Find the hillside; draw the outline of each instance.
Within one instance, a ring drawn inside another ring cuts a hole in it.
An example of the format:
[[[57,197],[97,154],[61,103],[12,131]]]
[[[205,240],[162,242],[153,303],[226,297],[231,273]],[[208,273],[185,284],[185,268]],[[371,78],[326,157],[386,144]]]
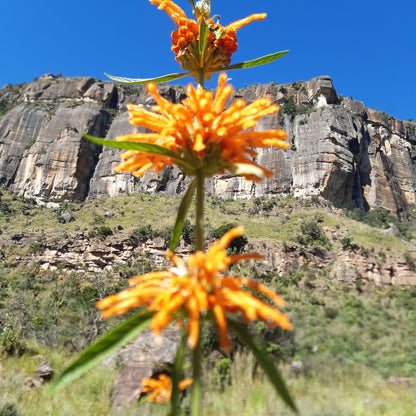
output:
[[[414,221],[399,222],[385,210],[379,209],[359,218],[357,212],[336,210],[320,198],[300,199],[288,196],[274,199],[259,198],[246,201],[209,197],[206,206],[206,232],[212,238],[217,238],[229,224],[237,221],[245,225],[247,241],[243,239],[241,249],[260,252],[266,256],[266,262],[247,263],[233,269],[233,273],[259,279],[282,295],[288,303],[286,310],[295,326],[292,332],[270,331],[256,324],[250,329],[255,333],[262,333],[269,352],[279,361],[303,415],[351,415],[351,408],[361,409],[361,414],[382,415],[411,415],[414,408],[416,364],[413,342],[416,332],[415,312],[416,260],[414,247],[416,231]],[[126,286],[129,277],[160,267],[170,234],[171,220],[181,197],[143,193],[65,204],[57,208],[42,207],[3,188],[1,197],[0,236],[0,327],[0,350],[3,356],[0,371],[0,411],[7,409],[35,415],[75,414],[87,411],[91,416],[107,414],[111,389],[120,367],[101,366],[54,397],[47,395],[47,386],[28,387],[39,364],[47,359],[57,373],[68,364],[68,359],[115,324],[114,320],[102,320],[93,302]],[[214,334],[206,334],[205,364],[210,370],[206,382],[208,408],[219,414],[250,414],[250,408],[261,414],[288,414],[275,399],[250,358],[237,352],[232,364],[228,358],[217,354]],[[192,247],[192,227],[186,226],[178,252],[185,255]],[[122,414],[163,414],[164,410],[154,413],[146,407],[134,407]],[[66,393],[77,391],[77,401],[68,403]]]

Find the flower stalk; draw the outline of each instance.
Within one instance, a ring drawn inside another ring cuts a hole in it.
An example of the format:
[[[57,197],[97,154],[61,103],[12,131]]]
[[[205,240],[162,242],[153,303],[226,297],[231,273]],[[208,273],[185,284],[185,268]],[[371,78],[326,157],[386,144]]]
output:
[[[202,349],[201,342],[200,337],[195,347],[192,351],[192,376],[194,381],[192,386],[191,395],[191,416],[201,416],[201,385],[202,363]],[[199,329],[201,333],[202,325],[200,322],[200,327]]]
[[[197,85],[198,83],[198,88],[199,88],[203,89],[204,87],[205,80],[204,73],[201,69],[198,74],[198,80]]]
[[[195,247],[196,251],[204,251],[204,201],[205,197],[204,186],[205,179],[203,174],[200,170],[195,177],[197,182],[196,187],[196,209],[195,216],[196,214],[195,222],[196,220],[195,229]]]

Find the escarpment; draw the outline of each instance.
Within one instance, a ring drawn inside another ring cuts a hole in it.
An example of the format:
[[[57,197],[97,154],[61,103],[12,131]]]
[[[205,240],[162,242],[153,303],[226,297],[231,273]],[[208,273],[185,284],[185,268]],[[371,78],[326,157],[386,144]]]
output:
[[[416,124],[397,120],[383,112],[366,108],[363,103],[338,96],[329,77],[321,76],[306,82],[301,81],[283,85],[274,84],[255,85],[235,90],[234,96],[250,102],[264,95],[281,106],[281,113],[262,119],[258,124],[257,129],[283,128],[289,133],[290,149],[284,151],[272,148],[259,149],[257,161],[273,172],[273,176],[260,183],[254,183],[229,174],[215,177],[207,185],[208,192],[224,198],[245,198],[293,193],[300,197],[315,195],[323,197],[338,207],[370,209],[381,206],[397,216],[405,215],[409,203],[415,203],[416,177]],[[166,169],[158,174],[149,172],[141,178],[115,172],[113,168],[120,162],[120,151],[95,145],[82,138],[83,133],[109,139],[136,132],[137,128],[128,123],[127,102],[149,106],[153,104],[144,87],[124,86],[87,77],[66,78],[47,74],[28,84],[4,86],[0,91],[0,184],[10,187],[16,193],[50,205],[67,201],[77,201],[126,192],[149,191],[170,194],[181,193],[185,188],[187,179],[175,168]],[[160,85],[161,94],[173,102],[179,102],[184,96],[183,88],[178,86]]]

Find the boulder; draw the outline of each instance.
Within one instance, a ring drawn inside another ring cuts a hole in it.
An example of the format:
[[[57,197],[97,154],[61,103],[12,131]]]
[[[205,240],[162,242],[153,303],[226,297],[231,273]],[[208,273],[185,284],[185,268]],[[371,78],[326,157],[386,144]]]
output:
[[[51,380],[54,374],[54,371],[49,361],[43,361],[35,371],[34,376],[42,380],[43,381],[47,381]]]
[[[133,341],[126,345],[115,354],[105,361],[107,365],[116,361],[123,368],[111,392],[111,404],[114,411],[119,407],[123,406],[130,405],[137,401],[141,394],[142,386],[141,381],[145,378],[151,378],[155,375],[164,371],[173,364],[180,341],[180,331],[173,329],[166,329],[157,340],[151,331],[144,331]]]
[[[62,223],[68,223],[74,221],[75,221],[75,217],[73,213],[69,212],[64,212],[59,219],[59,222]]]

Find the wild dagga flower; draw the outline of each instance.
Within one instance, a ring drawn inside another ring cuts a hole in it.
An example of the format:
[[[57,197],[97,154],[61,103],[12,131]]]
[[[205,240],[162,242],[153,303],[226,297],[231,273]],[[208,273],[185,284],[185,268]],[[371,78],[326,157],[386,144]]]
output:
[[[170,400],[172,392],[172,381],[170,377],[164,374],[159,374],[158,379],[148,378],[142,380],[142,392],[145,393],[150,392],[150,393],[147,399],[150,403],[156,400],[157,403],[161,404]],[[180,381],[178,386],[180,390],[184,390],[187,387],[192,384],[193,380],[189,378]]]
[[[130,124],[145,127],[154,133],[138,133],[116,138],[116,142],[132,142],[145,145],[157,145],[158,154],[152,153],[155,149],[140,151],[131,148],[121,155],[126,160],[114,169],[118,171],[132,172],[135,176],[140,176],[150,169],[158,171],[171,164],[176,164],[186,175],[195,176],[197,171],[206,177],[228,170],[235,174],[240,174],[250,180],[261,180],[262,176],[268,176],[272,173],[251,159],[257,153],[252,149],[272,146],[284,149],[290,145],[284,141],[288,136],[285,131],[278,129],[263,131],[252,131],[259,119],[278,112],[280,108],[265,98],[261,98],[249,104],[239,98],[228,108],[224,110],[226,100],[232,95],[233,87],[226,83],[227,77],[225,73],[219,76],[218,85],[215,96],[209,91],[189,85],[186,88],[187,97],[179,104],[173,104],[161,97],[154,83],[147,84],[147,91],[155,98],[157,105],[150,111],[141,106],[129,104]],[[101,140],[99,144],[106,144],[116,146],[114,142]]]
[[[148,273],[129,280],[130,288],[97,302],[97,307],[102,310],[102,316],[106,318],[116,315],[122,315],[133,308],[144,306],[150,311],[156,311],[149,326],[158,336],[169,323],[176,321],[181,325],[184,318],[188,319],[187,331],[188,335],[188,346],[193,349],[198,343],[201,316],[211,311],[218,327],[221,347],[227,352],[230,348],[226,313],[241,313],[245,321],[260,320],[270,327],[278,326],[284,329],[290,329],[291,325],[288,318],[274,306],[285,307],[285,302],[281,297],[263,285],[250,279],[233,277],[221,274],[233,264],[242,260],[263,258],[257,254],[245,254],[227,255],[226,250],[232,240],[243,234],[243,226],[238,226],[229,231],[206,252],[199,251],[190,255],[186,263],[169,251],[166,256],[175,265],[166,271]],[[270,305],[256,296],[253,292],[257,292],[270,300],[275,306]]]
[[[202,71],[203,78],[209,80],[212,74],[218,72],[231,63],[231,56],[237,49],[237,43],[236,32],[243,27],[252,22],[262,20],[266,18],[266,13],[254,14],[224,27],[214,20],[214,18],[209,19],[210,13],[210,6],[208,2],[204,1],[198,1],[194,8],[194,14],[197,20],[189,19],[183,10],[172,1],[168,0],[149,0],[153,4],[159,6],[159,9],[164,10],[173,21],[178,29],[172,32],[172,50],[175,54],[175,59],[180,63],[183,70],[189,71],[189,74],[197,78]],[[201,39],[204,35],[207,31],[207,39]],[[205,47],[201,47],[201,42],[205,43]]]
[[[172,50],[175,54],[175,58],[185,72],[169,74],[159,77],[143,79],[136,79],[114,76],[105,74],[110,78],[116,81],[129,84],[143,84],[150,81],[159,82],[166,82],[188,76],[194,77],[198,84],[203,86],[205,80],[210,80],[212,74],[225,70],[248,68],[269,63],[285,55],[288,51],[277,52],[259,58],[230,65],[232,55],[237,49],[237,41],[236,32],[253,21],[260,21],[266,18],[266,13],[253,14],[243,19],[238,20],[226,26],[220,25],[218,16],[210,17],[211,11],[211,0],[199,0],[195,4],[194,0],[189,0],[196,20],[187,17],[184,11],[171,0],[149,0],[152,4],[165,11],[177,28],[172,33]]]

